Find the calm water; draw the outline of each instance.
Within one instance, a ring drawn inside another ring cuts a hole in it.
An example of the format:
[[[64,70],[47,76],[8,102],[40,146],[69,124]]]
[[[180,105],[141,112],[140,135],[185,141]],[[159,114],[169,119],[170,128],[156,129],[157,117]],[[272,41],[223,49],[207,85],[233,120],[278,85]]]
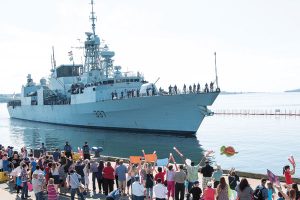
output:
[[[50,148],[63,147],[65,141],[69,141],[73,147],[82,146],[84,141],[88,141],[91,146],[102,146],[104,150],[103,154],[116,156],[127,157],[131,155],[140,155],[143,148],[147,152],[157,151],[159,158],[167,157],[173,146],[175,146],[179,149],[189,158],[195,161],[200,160],[202,156],[203,149],[210,149],[215,150],[215,161],[221,164],[223,168],[227,168],[234,167],[239,170],[264,173],[269,169],[280,175],[283,165],[288,164],[287,158],[290,154],[294,155],[296,162],[300,159],[300,117],[280,116],[244,116],[216,115],[205,118],[195,137],[180,137],[176,136],[112,131],[93,129],[77,128],[17,120],[9,118],[6,108],[6,104],[0,104],[0,123],[1,143],[5,145],[13,145],[16,147],[26,146],[29,148],[39,147],[42,141]],[[285,110],[300,111],[300,93],[255,93],[251,94],[220,95],[211,110],[227,109],[228,110],[239,109],[262,110],[273,110],[278,109]],[[227,157],[219,154],[219,150],[222,145],[229,145],[234,146],[239,153],[232,157]],[[299,167],[297,167],[296,176],[299,177]]]

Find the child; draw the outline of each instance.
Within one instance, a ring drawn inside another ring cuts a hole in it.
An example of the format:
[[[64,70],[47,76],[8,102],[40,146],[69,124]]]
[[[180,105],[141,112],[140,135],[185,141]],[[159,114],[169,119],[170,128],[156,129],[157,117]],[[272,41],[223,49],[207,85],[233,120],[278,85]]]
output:
[[[189,192],[191,195],[192,193],[193,200],[199,200],[201,196],[202,192],[202,191],[199,187],[199,181],[195,181],[194,184],[194,185]]]
[[[207,184],[207,188],[204,190],[203,199],[206,200],[214,200],[215,198],[215,191],[212,187],[213,183],[212,185],[212,182],[208,182]]]
[[[274,199],[275,189],[274,190],[272,182],[268,181],[267,184],[268,196],[268,200],[273,200]]]
[[[47,190],[48,194],[48,200],[58,200],[58,196],[56,191],[54,183],[54,179],[52,178],[50,178],[48,182]]]
[[[284,175],[286,180],[286,184],[289,185],[293,184],[292,178],[291,176],[295,174],[295,165],[293,165],[293,169],[294,170],[290,171],[290,167],[291,166],[287,165],[283,167],[283,173]]]

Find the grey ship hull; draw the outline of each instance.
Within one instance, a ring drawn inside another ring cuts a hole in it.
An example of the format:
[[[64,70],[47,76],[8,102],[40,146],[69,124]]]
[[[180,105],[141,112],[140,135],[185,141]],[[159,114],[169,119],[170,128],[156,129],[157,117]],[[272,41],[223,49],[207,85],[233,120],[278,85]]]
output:
[[[109,100],[90,103],[78,104],[54,105],[35,105],[9,106],[8,110],[11,118],[14,118],[33,121],[73,126],[78,126],[94,128],[146,131],[149,132],[164,132],[178,134],[195,134],[206,114],[206,106],[212,105],[219,93],[220,92],[210,92],[208,93],[159,96],[143,97],[115,100]]]

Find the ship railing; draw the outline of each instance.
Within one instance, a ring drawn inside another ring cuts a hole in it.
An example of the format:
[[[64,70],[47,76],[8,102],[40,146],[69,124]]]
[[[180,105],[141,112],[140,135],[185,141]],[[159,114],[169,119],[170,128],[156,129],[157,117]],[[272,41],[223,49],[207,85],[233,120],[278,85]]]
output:
[[[17,106],[21,106],[21,100],[12,100],[7,103],[7,107],[12,106],[13,108]]]

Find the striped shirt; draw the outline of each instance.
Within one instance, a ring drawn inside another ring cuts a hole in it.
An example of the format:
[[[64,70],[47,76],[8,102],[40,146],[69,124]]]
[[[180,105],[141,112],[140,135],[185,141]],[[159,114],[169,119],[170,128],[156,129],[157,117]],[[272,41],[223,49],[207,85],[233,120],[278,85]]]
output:
[[[54,186],[53,184],[49,184],[47,187],[48,195],[48,200],[58,200],[58,196]]]

